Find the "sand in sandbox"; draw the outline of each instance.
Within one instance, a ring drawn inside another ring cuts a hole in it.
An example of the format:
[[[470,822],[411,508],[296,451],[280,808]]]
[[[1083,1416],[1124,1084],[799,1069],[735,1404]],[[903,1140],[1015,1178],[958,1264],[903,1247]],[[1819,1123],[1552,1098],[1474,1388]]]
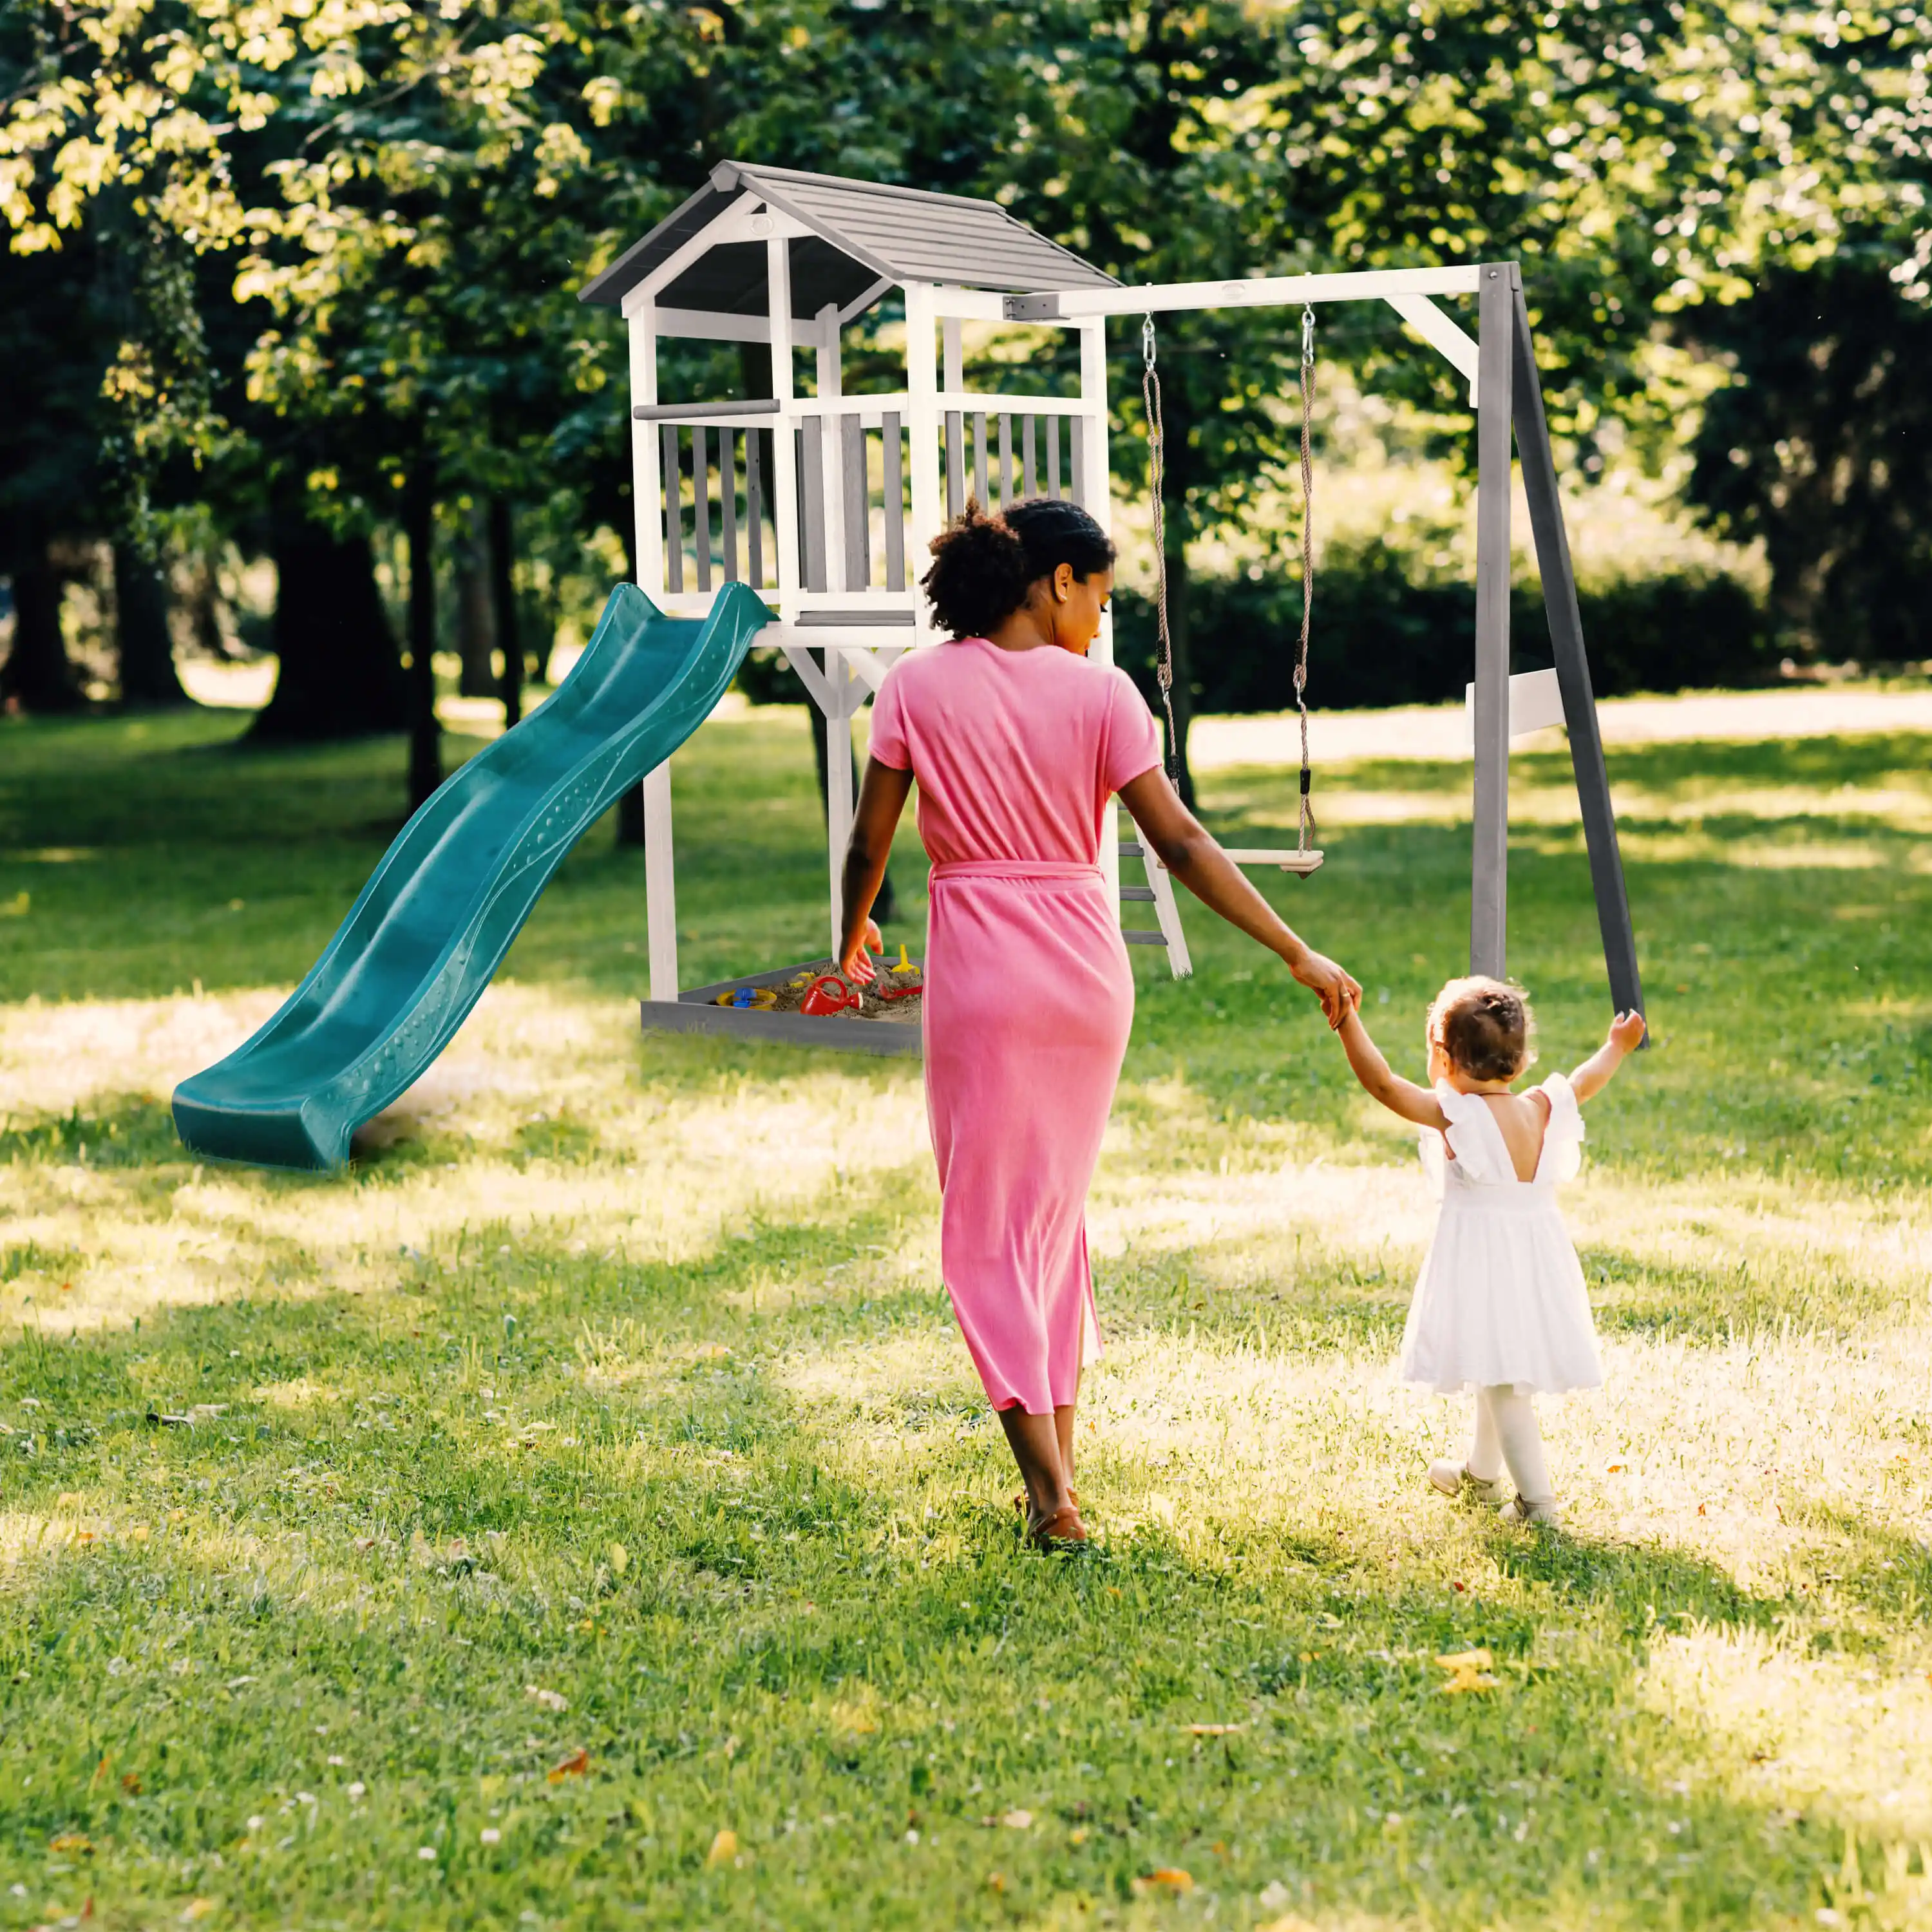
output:
[[[892,970],[887,962],[880,961],[878,979],[860,989],[862,1004],[856,1016],[849,1007],[837,1015],[824,1016],[830,1021],[855,1018],[887,1023],[918,1024],[920,1020],[922,998],[918,994],[889,1000],[880,998],[879,988],[919,982],[921,976],[917,970],[902,975]],[[823,975],[836,975],[836,963],[828,958],[802,967],[792,976],[794,983],[770,988],[778,995],[776,1006],[763,1010],[784,1012],[798,1012],[801,1001],[813,981]]]

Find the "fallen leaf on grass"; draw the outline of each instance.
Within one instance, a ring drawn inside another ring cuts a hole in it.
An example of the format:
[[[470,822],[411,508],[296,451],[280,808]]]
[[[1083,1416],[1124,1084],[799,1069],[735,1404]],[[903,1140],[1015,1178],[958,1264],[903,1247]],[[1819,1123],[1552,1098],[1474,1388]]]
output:
[[[142,1794],[142,1782],[136,1774],[130,1772],[122,1774],[119,1780],[122,1789],[129,1796],[137,1796]]]
[[[195,1922],[209,1916],[217,1910],[215,1901],[204,1897],[197,1897],[190,1900],[181,1914],[180,1918],[183,1922]]]
[[[1240,1732],[1246,1728],[1243,1722],[1216,1724],[1192,1724],[1187,1728],[1191,1734],[1196,1736],[1222,1736]]]
[[[1195,1883],[1190,1874],[1180,1868],[1163,1868],[1132,1880],[1130,1888],[1136,1896],[1144,1897],[1166,1892],[1184,1893],[1192,1891]]]
[[[531,1684],[524,1686],[526,1696],[548,1710],[560,1713],[567,1712],[569,1707],[567,1699],[561,1694],[552,1689]]]
[[[608,1546],[608,1559],[611,1573],[614,1577],[621,1578],[627,1569],[629,1559],[628,1550],[622,1544],[614,1542]]]
[[[987,1888],[998,1893],[1004,1894],[1007,1888],[1007,1881],[1003,1874],[996,1870],[988,1874],[984,1882]]]
[[[736,1858],[739,1850],[739,1842],[736,1832],[728,1828],[719,1829],[715,1836],[705,1860],[707,1868],[716,1868],[730,1863]]]
[[[562,1783],[566,1778],[587,1775],[591,1768],[586,1749],[580,1748],[577,1751],[552,1768],[547,1774],[548,1781],[554,1784]]]
[[[1438,1666],[1450,1673],[1449,1680],[1441,1687],[1443,1695],[1476,1692],[1496,1688],[1498,1680],[1490,1672],[1493,1659],[1488,1648],[1480,1648],[1466,1652],[1438,1655],[1435,1660]]]
[[[56,1836],[50,1840],[50,1850],[56,1853],[74,1854],[89,1854],[93,1849],[92,1840],[84,1834],[78,1833],[68,1833]]]
[[[1003,1826],[1016,1830],[1030,1829],[1034,1822],[1032,1814],[1024,1809],[1013,1809],[1001,1815],[999,1822]]]

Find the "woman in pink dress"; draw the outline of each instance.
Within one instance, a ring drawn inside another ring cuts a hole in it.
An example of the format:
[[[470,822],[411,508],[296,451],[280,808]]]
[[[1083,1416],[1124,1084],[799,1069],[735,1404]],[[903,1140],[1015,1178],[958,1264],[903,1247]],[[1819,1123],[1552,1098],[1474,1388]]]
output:
[[[1118,793],[1151,850],[1204,904],[1277,954],[1338,1024],[1360,987],[1288,928],[1181,803],[1161,769],[1155,721],[1124,673],[1086,661],[1112,587],[1113,545],[1091,517],[1070,502],[1039,500],[988,518],[973,506],[936,541],[924,588],[952,644],[908,654],[892,666],[874,704],[870,753],[844,867],[842,970],[868,980],[879,935],[869,916],[898,820],[916,778],[920,833],[932,863],[923,1012],[926,1085],[942,1199],[941,1268],[960,1328],[1024,1480],[1027,1534],[1041,1546],[1086,1540],[1072,1485],[1076,1406],[1082,1366],[1098,1352],[1084,1210],[1132,1019],[1134,985],[1118,915],[1098,861],[1106,803]]]

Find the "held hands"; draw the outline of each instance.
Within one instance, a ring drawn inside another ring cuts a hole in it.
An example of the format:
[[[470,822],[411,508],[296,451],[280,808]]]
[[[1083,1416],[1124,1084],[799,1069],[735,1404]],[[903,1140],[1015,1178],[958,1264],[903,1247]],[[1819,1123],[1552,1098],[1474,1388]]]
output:
[[[1642,1042],[1648,1029],[1643,1016],[1634,1010],[1616,1016],[1607,1033],[1607,1043],[1616,1048],[1622,1054],[1635,1050]]]
[[[848,952],[840,963],[840,972],[852,984],[862,986],[872,982],[878,975],[867,954],[884,952],[884,940],[877,923],[868,917],[862,938]]]
[[[1297,981],[1316,994],[1332,1030],[1339,1029],[1360,1001],[1363,988],[1346,970],[1323,955],[1310,951],[1291,963],[1290,970]]]

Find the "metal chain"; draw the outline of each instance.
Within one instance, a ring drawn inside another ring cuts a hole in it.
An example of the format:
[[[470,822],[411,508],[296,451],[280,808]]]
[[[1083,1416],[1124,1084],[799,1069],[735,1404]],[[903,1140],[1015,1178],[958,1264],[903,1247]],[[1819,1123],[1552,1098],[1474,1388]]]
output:
[[[1180,781],[1180,754],[1172,694],[1174,670],[1168,607],[1164,513],[1164,428],[1160,379],[1156,370],[1156,331],[1152,314],[1144,316],[1142,332],[1144,410],[1148,428],[1150,490],[1156,578],[1156,607],[1158,653],[1155,674],[1166,722],[1166,767],[1170,780],[1178,788]]]
[[[1302,502],[1301,551],[1303,610],[1293,686],[1299,717],[1300,752],[1298,850],[1305,854],[1317,832],[1311,796],[1312,777],[1309,740],[1309,715],[1304,697],[1308,668],[1314,577],[1311,428],[1315,368],[1315,315],[1312,306],[1305,306],[1302,317],[1300,458]]]

